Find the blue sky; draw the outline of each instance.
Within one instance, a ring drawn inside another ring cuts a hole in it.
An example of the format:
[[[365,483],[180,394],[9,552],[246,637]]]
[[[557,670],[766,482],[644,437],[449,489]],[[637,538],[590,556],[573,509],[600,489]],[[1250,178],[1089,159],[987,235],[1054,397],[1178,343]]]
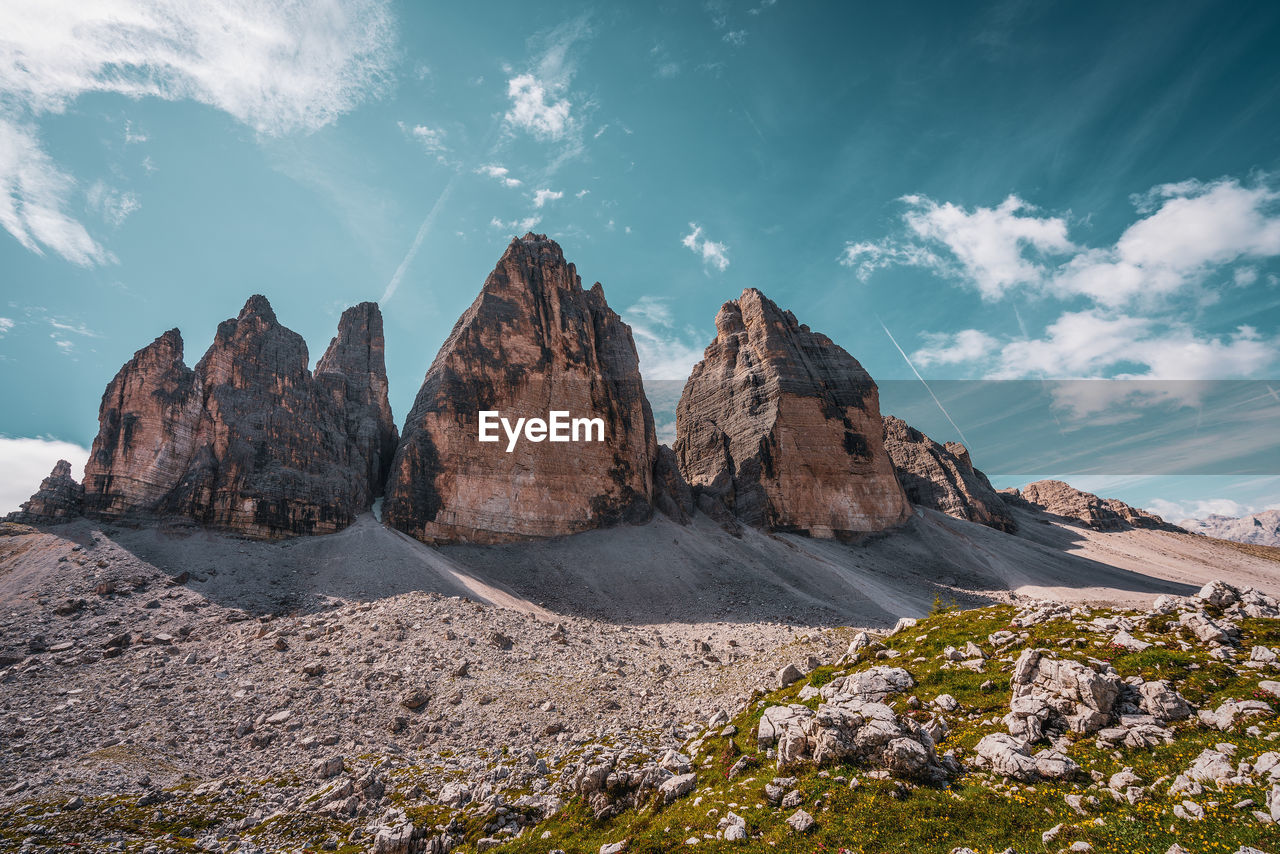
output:
[[[966,434],[1001,486],[1052,473],[1171,514],[1280,504],[1280,480],[1271,473],[1115,466],[1116,474],[1004,470],[1003,443],[958,416],[893,397],[920,373],[926,380],[1108,378],[1166,381],[1274,378],[1280,346],[1280,7],[1273,3],[831,4],[788,0],[631,5],[570,3],[400,4],[373,0],[235,3],[14,0],[0,9],[0,464],[4,510],[29,493],[58,455],[84,458],[103,386],[130,355],[167,328],[180,327],[193,365],[222,321],[260,291],[320,355],[343,307],[368,298],[383,303],[393,410],[402,420],[432,357],[514,233],[548,232],[633,325],[653,397],[670,399],[710,338],[718,305],[753,285],[844,346],[885,386],[886,411],[902,410],[939,441]],[[1066,441],[1072,418],[1113,423],[1119,444],[1128,418],[1184,418],[1207,405],[1197,396],[1142,392],[1113,399],[1105,413],[1059,401],[1051,444]],[[1264,425],[1274,400],[1245,407]]]

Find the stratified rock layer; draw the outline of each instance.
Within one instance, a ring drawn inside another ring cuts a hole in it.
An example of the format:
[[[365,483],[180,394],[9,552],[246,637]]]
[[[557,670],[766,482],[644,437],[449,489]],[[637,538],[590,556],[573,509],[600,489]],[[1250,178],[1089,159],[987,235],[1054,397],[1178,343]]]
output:
[[[1016,526],[1007,507],[983,473],[973,467],[968,451],[962,444],[953,442],[941,445],[900,419],[887,415],[883,419],[885,448],[893,463],[898,480],[911,503],[943,512],[948,515],[1008,532],[1014,531]]]
[[[746,289],[739,300],[726,303],[716,317],[717,336],[691,374],[677,408],[676,454],[683,477],[700,493],[717,497],[740,519],[750,525],[822,536],[883,530],[904,521],[910,509],[883,445],[877,386],[858,362],[826,336],[813,332],[754,289]]]
[[[50,475],[43,480],[37,492],[15,512],[8,514],[7,521],[29,524],[51,524],[70,520],[81,515],[85,488],[72,477],[70,463],[65,460],[58,460]]]
[[[1131,528],[1141,528],[1183,532],[1181,528],[1166,522],[1159,516],[1131,506],[1115,499],[1106,499],[1074,488],[1064,482],[1055,480],[1044,480],[1031,483],[1020,489],[1001,490],[1000,494],[1006,502],[1015,506],[1020,504],[1072,520],[1099,531],[1119,531]]]
[[[409,415],[389,479],[383,515],[388,523],[426,542],[496,542],[561,535],[626,522],[649,520],[657,445],[652,413],[643,392],[631,330],[608,306],[599,283],[585,291],[573,265],[566,262],[558,244],[532,232],[512,241],[470,308],[462,315],[432,364]],[[500,442],[478,441],[478,411],[493,410],[514,424],[518,418],[548,418],[550,410],[570,412],[570,417],[604,419],[604,441],[557,442],[520,440],[509,453],[507,437],[499,427]]]
[[[177,516],[258,538],[333,532],[345,526],[379,494],[396,435],[387,400],[380,313],[372,303],[344,313],[338,335],[314,377],[308,369],[308,351],[302,337],[280,325],[266,297],[252,296],[238,316],[219,325],[214,343],[193,370],[183,364],[183,343],[178,330],[171,330],[134,355],[107,387],[100,410],[100,429],[85,471],[85,510],[99,517]]]

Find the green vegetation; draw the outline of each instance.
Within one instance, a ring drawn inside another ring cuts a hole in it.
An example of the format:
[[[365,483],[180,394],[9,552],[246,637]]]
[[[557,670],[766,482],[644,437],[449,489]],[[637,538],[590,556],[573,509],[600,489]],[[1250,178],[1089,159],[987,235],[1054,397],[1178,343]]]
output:
[[[1213,708],[1225,700],[1254,698],[1260,672],[1211,659],[1202,643],[1182,650],[1167,620],[1151,620],[1144,628],[1170,632],[1158,635],[1137,629],[1134,635],[1157,644],[1137,653],[1109,645],[1110,635],[1062,617],[1024,630],[1011,625],[1015,611],[1006,605],[962,612],[940,603],[932,616],[839,665],[819,667],[797,684],[755,697],[732,721],[732,735],[708,730],[694,759],[698,787],[666,807],[656,795],[641,807],[598,822],[582,799],[571,799],[560,813],[495,849],[506,854],[543,854],[554,849],[595,854],[602,844],[629,840],[628,854],[690,850],[735,851],[946,854],[960,845],[982,852],[1055,852],[1081,840],[1112,854],[1163,854],[1175,841],[1193,854],[1230,854],[1243,845],[1280,853],[1280,831],[1253,818],[1252,809],[1265,809],[1266,788],[1256,783],[1219,792],[1211,785],[1193,800],[1206,811],[1203,821],[1176,819],[1172,809],[1187,796],[1167,796],[1168,783],[1204,750],[1224,741],[1237,745],[1236,761],[1280,749],[1280,720],[1265,718],[1242,723],[1229,733],[1208,729],[1193,720],[1177,723],[1175,743],[1142,750],[1101,749],[1092,736],[1073,736],[1069,755],[1103,784],[1088,781],[1021,784],[973,769],[941,786],[917,786],[875,776],[871,769],[845,765],[787,770],[816,826],[806,835],[796,835],[784,821],[796,809],[772,806],[763,789],[779,771],[754,742],[757,723],[767,705],[798,702],[800,690],[882,662],[906,667],[915,677],[917,706],[901,695],[888,701],[898,714],[927,719],[929,702],[943,693],[956,697],[961,709],[946,717],[952,730],[938,750],[951,750],[968,767],[979,738],[1005,729],[999,720],[1008,710],[1011,663],[1027,646],[1048,648],[1061,657],[1108,660],[1122,676],[1170,680],[1196,707]],[[37,824],[45,829],[41,846],[106,838],[127,839],[127,851],[161,840],[161,850],[192,850],[196,836],[270,807],[267,780],[196,797],[183,786],[161,803],[145,806],[125,796],[92,799],[79,810],[64,810],[59,803],[29,803],[0,816],[0,848],[17,848]],[[317,850],[322,840],[336,840],[339,853],[366,850],[372,840],[346,841],[366,820],[340,820],[302,810],[267,819],[251,829],[255,844],[270,850]],[[417,826],[436,827],[456,819],[467,841],[457,851],[472,852],[492,813],[477,805],[457,812],[406,794],[433,768],[411,766],[387,772],[388,793]],[[1147,789],[1146,799],[1133,804],[1111,797],[1104,780],[1129,766]],[[1280,646],[1280,620],[1246,620],[1241,623],[1241,650],[1257,645]],[[980,670],[944,660],[943,649],[975,642],[991,657]],[[745,819],[749,840],[735,843],[716,838],[718,822],[731,811]],[[1003,629],[1020,637],[997,652],[987,636]],[[746,771],[730,781],[729,769],[744,756],[751,758]],[[1064,827],[1050,844],[1042,842],[1042,833],[1059,824]],[[1065,800],[1069,794],[1084,798],[1084,816]],[[876,657],[886,647],[901,654],[887,662]],[[816,709],[818,697],[804,702]]]

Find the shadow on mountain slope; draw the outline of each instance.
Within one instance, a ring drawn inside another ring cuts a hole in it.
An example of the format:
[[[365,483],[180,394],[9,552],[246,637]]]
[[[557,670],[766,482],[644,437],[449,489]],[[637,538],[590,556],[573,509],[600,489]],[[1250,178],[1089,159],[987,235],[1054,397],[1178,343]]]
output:
[[[899,617],[925,614],[936,599],[971,606],[1022,596],[1119,603],[1147,602],[1161,593],[1186,595],[1216,576],[1280,593],[1280,565],[1203,538],[1155,531],[1096,532],[1019,509],[1020,534],[1010,535],[919,509],[901,528],[851,543],[745,530],[741,539],[727,534],[703,515],[684,528],[660,516],[648,525],[594,531],[568,537],[509,545],[428,547],[365,516],[341,533],[269,543],[235,538],[188,525],[157,524],[131,530],[82,521],[52,528],[38,539],[11,536],[0,550],[0,602],[14,597],[67,595],[62,590],[41,590],[41,579],[52,579],[56,549],[40,549],[37,542],[74,540],[88,546],[95,562],[119,572],[154,567],[215,603],[255,613],[313,612],[336,600],[372,600],[417,590],[459,596],[548,617],[566,613],[619,623],[771,622],[798,625],[890,625]]]

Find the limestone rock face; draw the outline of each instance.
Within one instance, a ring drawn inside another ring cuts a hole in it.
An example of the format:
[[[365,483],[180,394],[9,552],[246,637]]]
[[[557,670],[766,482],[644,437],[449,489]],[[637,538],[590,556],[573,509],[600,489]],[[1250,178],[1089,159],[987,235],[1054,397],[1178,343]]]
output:
[[[1131,528],[1141,528],[1183,532],[1181,528],[1166,522],[1160,517],[1114,499],[1107,499],[1076,489],[1061,481],[1043,480],[1026,485],[1021,489],[1001,490],[1000,494],[1007,503],[1026,506],[1083,523],[1088,527],[1101,531],[1119,531]]]
[[[727,302],[716,316],[717,335],[689,378],[677,408],[676,454],[683,476],[699,494],[717,496],[737,518],[753,526],[823,536],[884,530],[905,520],[911,510],[884,449],[877,386],[858,362],[826,336],[811,331],[755,289],[746,289],[739,300]]]
[[[639,523],[650,519],[657,444],[652,414],[641,383],[636,352],[629,327],[608,306],[599,283],[587,290],[555,241],[532,233],[513,240],[470,308],[462,315],[432,364],[409,415],[390,475],[382,516],[390,524],[426,542],[498,542],[563,535],[620,523]],[[604,441],[559,442],[533,441],[522,434],[509,452],[506,432],[499,426],[497,442],[479,442],[479,411],[496,411],[513,426],[521,418],[548,419],[551,411],[567,412],[570,418],[598,418],[604,421]]]
[[[330,394],[337,409],[343,414],[353,465],[363,464],[366,480],[374,496],[381,495],[398,442],[398,432],[389,403],[382,315],[376,302],[365,302],[344,311],[337,334],[315,367],[315,380]]]
[[[948,515],[1008,532],[1015,531],[1016,525],[1005,504],[982,472],[974,468],[965,445],[953,442],[941,445],[900,419],[886,415],[883,420],[885,448],[893,463],[898,480],[911,504],[938,510]]]
[[[15,512],[8,514],[7,521],[29,524],[51,524],[70,520],[81,515],[85,488],[72,477],[70,463],[65,460],[59,460],[49,476],[43,480],[37,492]]]
[[[186,472],[195,451],[195,435],[201,419],[203,400],[194,372],[183,362],[183,340],[178,329],[171,329],[137,352],[108,385],[100,406],[99,427],[85,471],[85,510],[94,515],[113,517],[158,511],[169,493]]]
[[[182,337],[173,329],[136,354],[109,384],[100,409],[100,427],[85,473],[85,511],[100,517],[179,516],[249,536],[270,537],[333,532],[344,527],[380,493],[394,430],[387,401],[380,313],[369,303],[347,312],[318,378],[309,371],[307,349],[303,338],[280,324],[265,296],[251,297],[237,318],[220,323],[212,346],[192,371],[184,365]]]

